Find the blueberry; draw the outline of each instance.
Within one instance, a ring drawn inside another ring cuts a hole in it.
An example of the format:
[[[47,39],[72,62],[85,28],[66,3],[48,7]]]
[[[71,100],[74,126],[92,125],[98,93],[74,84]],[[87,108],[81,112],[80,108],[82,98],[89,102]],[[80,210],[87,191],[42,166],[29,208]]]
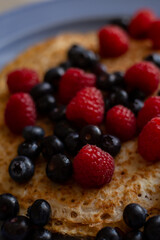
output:
[[[114,89],[116,90],[112,93],[111,93],[109,97],[111,102],[111,106],[120,105],[118,104],[122,105],[127,106],[129,101],[128,94],[125,90],[121,89]]]
[[[57,91],[59,86],[59,82],[61,78],[64,74],[65,72],[63,68],[61,67],[56,67],[49,69],[45,74],[44,78],[44,82],[46,82],[50,83],[53,87],[55,91]]]
[[[149,220],[145,223],[144,230],[144,234],[147,240],[159,240],[160,238],[160,215],[156,215],[158,216],[154,216],[148,219]]]
[[[54,129],[54,134],[58,137],[63,140],[67,135],[75,131],[73,130],[75,129],[72,129],[67,121],[63,121],[56,123]]]
[[[68,58],[73,66],[76,67],[84,69],[89,69],[93,68],[94,65],[98,62],[98,58],[95,53],[86,49],[81,46],[77,45],[74,45],[69,49],[68,54]]]
[[[94,65],[92,71],[92,72],[98,76],[101,76],[99,75],[103,74],[107,73],[107,69],[106,65],[103,64],[99,62],[96,62],[98,63]]]
[[[65,119],[66,115],[66,106],[61,105],[61,106],[55,108],[51,111],[49,116],[52,121],[54,122],[55,121],[59,121]]]
[[[96,240],[112,240],[110,239],[117,240],[122,240],[122,239],[119,233],[116,229],[110,227],[106,227],[104,228],[103,228],[98,232],[96,236]]]
[[[41,229],[36,229],[33,233],[31,239],[32,240],[53,240],[52,235],[53,234],[49,231],[43,228],[39,228]]]
[[[33,160],[39,157],[41,150],[40,145],[35,142],[25,142],[21,143],[18,147],[18,155],[21,156],[25,156]]]
[[[76,155],[78,150],[79,150],[80,147],[79,134],[75,132],[72,133],[69,134],[69,136],[68,134],[64,141],[65,147],[67,152],[72,155]]]
[[[53,92],[53,87],[51,86],[52,85],[46,82],[42,83],[40,83],[36,85],[31,89],[30,94],[35,101],[43,96],[47,95],[48,94],[52,94]]]
[[[152,53],[152,54],[148,56],[143,60],[148,61],[153,62],[153,63],[159,67],[160,67],[160,54],[154,53]]]
[[[23,130],[22,134],[23,136],[26,141],[37,141],[42,140],[45,134],[44,130],[40,127],[38,126],[26,126]]]
[[[109,88],[112,84],[112,79],[113,81],[112,76],[114,75],[110,75],[106,72],[101,73],[99,76],[97,76],[96,84],[98,88],[104,91],[108,90]]]
[[[144,240],[144,236],[143,233],[137,230],[129,232],[125,235],[124,240]]]
[[[88,125],[84,127],[83,127],[80,133],[80,139],[83,145],[90,144],[95,145],[99,144],[101,137],[102,134],[100,128],[95,125]]]
[[[51,209],[50,204],[46,201],[42,199],[39,199],[35,201],[28,209],[28,215],[32,224],[42,227],[46,225],[49,221],[51,214]]]
[[[140,206],[139,204],[132,203],[128,205],[127,205],[124,210],[123,214],[123,218],[125,222],[127,225],[128,226],[133,229],[138,229],[142,227],[143,226],[144,226],[146,220],[147,214],[147,210]]]
[[[44,158],[48,160],[54,155],[58,153],[63,153],[64,149],[64,146],[62,142],[54,135],[50,136],[48,136],[43,139],[42,144],[42,153]]]
[[[130,92],[129,97],[131,101],[135,101],[133,100],[138,99],[143,101],[146,97],[145,93],[138,89],[134,89],[134,90]]]
[[[120,152],[121,146],[121,140],[120,142],[119,138],[116,137],[108,134],[104,135],[103,135],[101,139],[100,146],[103,150],[109,153],[110,155],[115,156]]]
[[[133,113],[137,116],[139,111],[141,110],[144,105],[144,102],[138,99],[136,99],[131,103],[130,104],[130,108]]]
[[[19,204],[16,198],[12,195],[8,193],[4,194],[1,194],[0,197],[0,220],[3,221],[1,220],[6,220],[6,219],[14,217],[18,214],[19,210]]]
[[[72,175],[73,170],[72,163],[66,156],[61,154],[56,154],[58,155],[54,155],[48,163],[47,165],[46,172],[47,175],[49,179],[50,179],[54,182],[59,183],[63,183],[70,179]]]
[[[59,68],[60,67],[65,71],[73,66],[71,64],[69,61],[65,61],[67,62],[63,62],[59,64]]]
[[[5,221],[2,226],[1,231],[3,237],[8,240],[26,240],[26,239],[30,233],[30,222],[28,218],[24,216],[16,216],[18,217],[11,218]]]
[[[54,97],[55,96],[53,96],[49,94],[44,96],[43,96],[36,101],[36,105],[37,109],[38,112],[43,115],[48,114],[51,112],[56,105],[56,101]]]
[[[19,156],[15,158],[11,161],[11,162],[9,166],[9,173],[12,179],[17,182],[22,183],[29,181],[32,177],[34,173],[34,165],[32,161],[27,157],[23,156]]]
[[[116,25],[122,28],[127,31],[128,30],[128,26],[130,21],[130,18],[128,16],[124,16],[122,17],[118,17],[109,19],[108,23],[111,24]]]
[[[114,72],[113,74],[115,77],[114,85],[117,86],[125,87],[124,74],[124,72],[116,71],[118,72]]]

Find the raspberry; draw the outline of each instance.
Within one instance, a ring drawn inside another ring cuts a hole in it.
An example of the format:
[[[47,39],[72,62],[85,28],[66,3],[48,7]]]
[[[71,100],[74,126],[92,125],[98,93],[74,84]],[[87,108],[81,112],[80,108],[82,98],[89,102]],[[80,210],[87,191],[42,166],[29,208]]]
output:
[[[160,72],[158,68],[152,63],[150,62],[149,62],[144,61],[137,63],[132,66],[126,71],[125,78],[126,83],[132,88],[137,88],[141,90],[143,92],[149,95],[150,94],[152,94],[158,87],[159,82],[160,78]]]
[[[59,92],[60,98],[63,103],[67,103],[75,96],[77,92],[85,87],[90,87],[95,86],[96,79],[95,75],[85,73],[84,71],[77,68],[71,68],[66,71],[66,73],[62,76],[59,87]]]
[[[153,22],[150,28],[149,33],[149,37],[151,40],[153,44],[153,48],[158,49],[160,49],[160,34],[159,36],[160,28],[160,20],[157,20]]]
[[[24,68],[22,69],[18,69],[9,73],[7,77],[7,82],[10,93],[23,92],[30,92],[30,91],[35,85],[39,83],[39,79],[38,74],[33,70]]]
[[[160,141],[160,119],[159,117],[155,117],[157,118],[154,118],[145,125],[143,129],[138,138],[138,151],[141,155],[146,161],[151,162],[159,161],[160,159],[160,149],[159,145]]]
[[[129,25],[129,32],[132,37],[137,38],[146,38],[148,35],[148,33],[152,23],[156,18],[155,13],[153,12],[149,9],[142,9],[137,12],[136,13],[131,20],[130,24]]]
[[[105,184],[110,182],[112,178],[112,176],[114,172],[114,160],[109,153],[105,152],[101,149],[94,145],[91,145],[87,144],[82,148],[74,159],[73,163],[74,175],[75,180],[82,186],[86,188],[93,187],[100,187]]]
[[[113,25],[106,26],[99,30],[98,36],[99,40],[100,52],[101,57],[116,57],[120,56],[126,52],[128,50],[129,46],[129,40],[127,35],[125,31],[118,27]]]
[[[12,132],[18,134],[19,132],[20,134],[24,127],[25,127],[29,125],[34,125],[36,120],[36,112],[35,105],[32,99],[29,94],[25,93],[15,93],[10,97],[6,106],[5,113],[5,122],[8,127]]]
[[[160,97],[158,96],[154,96],[156,97],[151,97],[146,100],[144,104],[144,106],[140,111],[138,115],[137,121],[137,125],[139,129],[142,129],[147,123],[148,122],[153,118],[156,117],[160,117]]]
[[[135,136],[136,132],[136,119],[133,113],[127,108],[121,105],[116,105],[107,112],[106,119],[106,123],[107,131],[112,134],[118,137],[122,140],[124,141],[129,140]]]
[[[104,114],[104,103],[102,94],[99,90],[94,87],[86,87],[78,92],[74,98],[71,101],[67,107],[66,115],[68,119],[72,121],[79,122],[83,121],[89,124],[93,124],[94,125],[99,124],[102,122]]]

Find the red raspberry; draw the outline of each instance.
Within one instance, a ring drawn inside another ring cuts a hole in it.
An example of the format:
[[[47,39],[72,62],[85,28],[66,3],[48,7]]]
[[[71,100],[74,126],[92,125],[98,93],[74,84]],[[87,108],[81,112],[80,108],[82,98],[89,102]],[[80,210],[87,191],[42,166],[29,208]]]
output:
[[[157,118],[154,118],[145,125],[143,129],[138,138],[138,151],[141,155],[146,161],[151,162],[159,161],[160,159],[160,119],[159,117],[155,117]]]
[[[25,93],[17,93],[15,94],[14,94],[10,97],[6,106],[5,113],[5,122],[8,127],[12,132],[17,134],[21,132],[25,126],[32,125],[34,125],[36,120],[36,112],[35,105],[32,99],[29,94]]]
[[[158,86],[160,79],[160,72],[159,70],[153,63],[149,62],[142,61],[142,62],[137,63],[132,66],[126,71],[125,78],[126,83],[132,88],[137,88],[149,95],[150,94],[152,94],[158,87]]]
[[[66,71],[66,72],[62,77],[60,82],[59,89],[60,98],[63,103],[67,103],[75,96],[77,92],[85,87],[90,87],[95,86],[96,80],[96,79],[95,75],[86,73],[82,70],[75,68],[71,68]]]
[[[100,55],[105,58],[108,57],[116,57],[120,56],[126,52],[128,50],[129,46],[129,40],[127,35],[125,31],[124,31],[120,28],[118,26],[110,25],[105,27],[101,28],[98,34],[100,50]]]
[[[152,23],[156,18],[155,13],[153,12],[149,9],[142,9],[137,12],[136,13],[131,20],[130,24],[129,25],[129,32],[132,37],[137,38],[146,38],[148,35],[148,33]]]
[[[150,29],[149,33],[149,37],[151,40],[153,44],[153,47],[156,49],[160,49],[160,33],[159,35],[160,29],[160,20],[156,20],[158,21],[154,21],[151,26]]]
[[[69,120],[77,122],[85,121],[86,123],[96,125],[96,124],[100,124],[102,122],[104,114],[104,103],[102,94],[99,90],[94,87],[86,87],[78,92],[74,98],[71,101],[67,107],[66,115]]]
[[[73,163],[74,175],[75,180],[82,186],[86,188],[93,187],[100,187],[107,183],[111,181],[113,173],[114,173],[114,160],[110,154],[104,151],[96,146],[87,144],[82,148],[74,159]]]
[[[136,119],[133,113],[127,108],[121,105],[116,105],[107,112],[106,119],[106,123],[107,131],[112,134],[118,137],[122,140],[124,141],[129,140],[135,136],[136,132]]]
[[[148,122],[153,118],[156,117],[160,117],[160,97],[156,96],[157,97],[151,97],[146,100],[144,104],[144,106],[140,111],[138,115],[137,121],[137,125],[139,129],[142,129],[147,123]]]
[[[7,77],[7,82],[10,93],[23,92],[30,92],[30,91],[35,85],[39,83],[39,79],[38,74],[33,70],[24,68],[22,69],[18,69],[9,73]]]

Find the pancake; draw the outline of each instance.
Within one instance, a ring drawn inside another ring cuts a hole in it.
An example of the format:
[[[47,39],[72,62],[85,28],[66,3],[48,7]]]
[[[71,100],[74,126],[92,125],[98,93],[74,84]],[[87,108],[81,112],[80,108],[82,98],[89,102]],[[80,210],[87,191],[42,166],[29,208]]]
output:
[[[12,134],[6,126],[4,122],[4,111],[9,95],[6,84],[6,74],[17,68],[26,67],[36,70],[42,81],[45,71],[65,60],[67,51],[71,45],[76,43],[96,52],[98,51],[98,46],[96,33],[78,34],[72,33],[58,36],[32,47],[18,57],[1,71],[0,76],[0,194],[10,192],[17,197],[20,203],[20,214],[26,214],[27,208],[37,199],[41,198],[46,200],[50,203],[52,210],[52,216],[47,228],[53,232],[83,237],[90,236],[95,236],[98,231],[105,226],[115,226],[125,230],[126,228],[123,222],[122,216],[124,207],[130,203],[138,203],[147,209],[150,215],[156,214],[160,212],[160,162],[150,165],[145,162],[137,152],[137,139],[123,143],[121,151],[115,158],[115,170],[112,181],[99,189],[84,189],[79,186],[72,180],[63,185],[55,184],[48,179],[45,172],[46,162],[43,158],[37,160],[36,165],[35,173],[32,179],[26,184],[17,184],[9,177],[8,168],[10,162],[17,154],[17,147],[23,141],[23,137]],[[130,40],[130,48],[128,52],[122,56],[114,59],[106,59],[101,62],[107,65],[108,72],[119,71],[124,71],[133,64],[139,61],[152,52],[151,46],[148,40],[139,41]],[[47,135],[53,134],[53,124],[47,119],[38,119],[37,124],[45,129]]]

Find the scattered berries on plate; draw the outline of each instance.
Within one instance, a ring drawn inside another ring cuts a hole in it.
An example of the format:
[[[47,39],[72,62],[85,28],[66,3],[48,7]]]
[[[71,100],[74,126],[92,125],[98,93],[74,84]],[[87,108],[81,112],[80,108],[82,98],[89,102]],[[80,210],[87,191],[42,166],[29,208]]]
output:
[[[86,187],[90,188],[95,187],[100,187],[107,183],[111,181],[113,173],[114,173],[114,160],[111,156],[111,155],[105,152],[101,149],[96,146],[87,144],[81,149],[74,159],[73,164],[74,173],[74,177],[77,183],[86,188]]]
[[[1,194],[0,197],[0,220],[3,221],[16,216],[18,214],[19,210],[19,204],[17,199],[12,195],[8,193],[4,194]]]
[[[89,144],[94,145],[98,145],[101,139],[102,132],[101,132],[100,128],[95,125],[87,125],[83,127],[80,132],[80,139],[83,145]]]
[[[65,72],[63,68],[64,67],[56,67],[49,69],[45,74],[44,78],[44,82],[46,82],[52,85],[53,88],[55,92],[57,91],[59,87],[59,83],[61,78]]]
[[[112,156],[115,157],[120,151],[121,147],[121,143],[120,139],[112,135],[106,134],[107,135],[102,135],[100,143],[100,147],[103,148],[101,149],[107,152]]]
[[[40,145],[38,143],[31,141],[33,142],[24,141],[26,142],[21,143],[18,147],[18,155],[21,156],[25,156],[33,160],[37,159],[39,157],[41,150]]]
[[[23,138],[27,141],[38,141],[42,140],[45,134],[45,132],[41,127],[37,126],[27,126],[23,129],[22,134]]]
[[[159,33],[160,29],[160,20],[157,20],[153,22],[150,28],[149,33],[149,37],[152,42],[154,50],[155,49],[160,49],[160,37]]]
[[[42,97],[46,95],[51,94],[53,93],[53,89],[52,85],[47,82],[42,82],[44,83],[40,83],[36,85],[31,89],[30,94],[35,101]]]

